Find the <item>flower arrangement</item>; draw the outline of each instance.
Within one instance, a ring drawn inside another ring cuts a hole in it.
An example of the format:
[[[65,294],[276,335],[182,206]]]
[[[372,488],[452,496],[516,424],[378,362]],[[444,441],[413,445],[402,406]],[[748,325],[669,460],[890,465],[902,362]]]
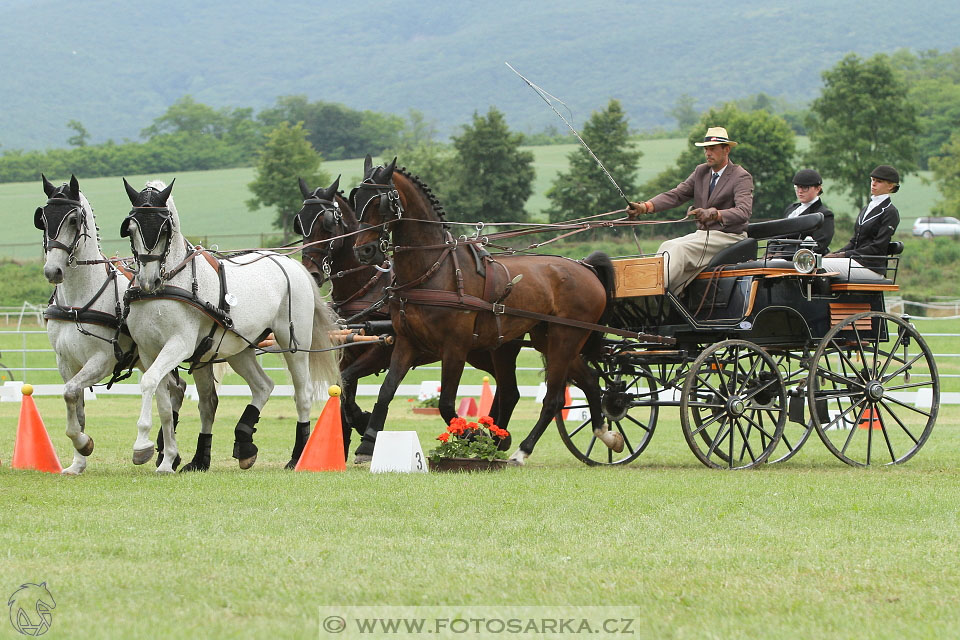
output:
[[[507,431],[495,425],[493,419],[487,415],[479,418],[477,422],[467,422],[464,418],[458,417],[452,420],[445,431],[436,438],[441,444],[429,452],[428,457],[433,463],[448,458],[471,458],[491,460],[507,459],[507,453],[498,449],[500,441],[510,435]]]

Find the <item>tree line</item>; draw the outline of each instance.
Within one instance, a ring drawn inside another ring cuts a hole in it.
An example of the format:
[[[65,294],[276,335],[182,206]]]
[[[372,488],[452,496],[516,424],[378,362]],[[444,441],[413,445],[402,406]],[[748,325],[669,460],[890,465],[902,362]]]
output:
[[[569,153],[567,170],[559,174],[547,193],[549,221],[563,221],[624,208],[626,199],[637,200],[676,186],[702,161],[701,151],[693,146],[708,126],[724,126],[739,143],[732,158],[751,172],[755,180],[755,219],[778,217],[793,198],[791,175],[802,166],[816,168],[859,208],[867,197],[866,177],[876,164],[894,164],[905,177],[921,169],[931,169],[945,198],[937,205],[938,213],[954,213],[960,205],[960,48],[947,52],[879,54],[867,59],[851,54],[823,73],[821,93],[806,109],[798,111],[762,94],[715,106],[697,114],[690,96],[681,96],[670,112],[691,143],[671,167],[645,184],[637,184],[637,170],[642,158],[620,103],[613,99],[584,123],[580,134],[617,182],[616,187],[583,147]],[[386,161],[398,156],[401,164],[423,178],[440,197],[452,218],[465,221],[522,222],[529,219],[525,207],[534,183],[533,155],[523,146],[574,140],[556,128],[531,137],[509,130],[503,113],[492,106],[485,115],[477,113],[446,142],[440,141],[432,124],[415,111],[407,119],[294,96],[280,97],[275,105],[256,114],[249,108],[215,109],[184,96],[141,132],[144,141],[87,145],[83,123],[69,122],[71,148],[39,152],[6,151],[0,158],[0,181],[29,181],[42,171],[54,175],[76,174],[83,177],[256,166],[249,207],[275,207],[275,226],[286,231],[300,204],[297,177],[319,186],[332,180],[320,170],[323,160],[356,157],[369,153]],[[810,150],[797,154],[796,134],[809,136]]]

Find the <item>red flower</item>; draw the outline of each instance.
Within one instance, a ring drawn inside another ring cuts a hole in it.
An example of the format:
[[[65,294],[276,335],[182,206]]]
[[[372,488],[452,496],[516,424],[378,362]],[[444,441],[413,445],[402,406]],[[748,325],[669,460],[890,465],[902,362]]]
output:
[[[450,434],[445,432],[440,434],[436,439],[442,442],[445,443],[449,440]]]
[[[483,416],[478,419],[479,423],[488,427],[494,425],[494,423],[493,419],[489,416]]]

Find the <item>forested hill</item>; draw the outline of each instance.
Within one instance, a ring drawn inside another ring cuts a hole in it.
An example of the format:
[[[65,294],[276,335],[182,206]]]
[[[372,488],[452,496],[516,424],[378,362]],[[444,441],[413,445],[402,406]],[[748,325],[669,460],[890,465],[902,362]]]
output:
[[[91,132],[91,142],[131,139],[185,93],[211,106],[264,108],[281,95],[306,94],[310,99],[342,103],[356,109],[406,114],[410,108],[420,110],[445,133],[495,104],[515,128],[532,132],[559,123],[544,103],[504,66],[505,60],[569,104],[578,125],[613,96],[620,99],[635,129],[674,124],[667,113],[683,92],[697,99],[696,108],[761,92],[802,105],[818,94],[821,73],[850,51],[866,55],[903,48],[948,50],[960,45],[960,4],[956,0],[837,2],[830,0],[745,0],[724,3],[501,0],[462,3],[443,0],[348,2],[229,0],[170,0],[163,2],[104,0],[0,0],[0,36],[3,70],[0,151],[63,146],[71,133],[65,123],[77,119]]]

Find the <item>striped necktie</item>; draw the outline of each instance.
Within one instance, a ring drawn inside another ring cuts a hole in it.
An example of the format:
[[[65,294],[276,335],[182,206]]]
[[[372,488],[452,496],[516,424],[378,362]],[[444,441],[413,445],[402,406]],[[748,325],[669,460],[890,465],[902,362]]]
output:
[[[712,192],[713,192],[720,174],[716,172],[714,172],[710,181],[708,193],[708,197],[712,196]]]

